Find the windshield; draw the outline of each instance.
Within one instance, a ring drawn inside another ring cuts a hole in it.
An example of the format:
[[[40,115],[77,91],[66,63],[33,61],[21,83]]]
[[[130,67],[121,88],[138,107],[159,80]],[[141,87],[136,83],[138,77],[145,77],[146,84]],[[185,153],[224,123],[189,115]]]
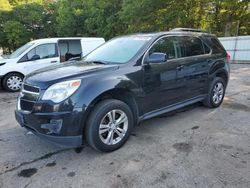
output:
[[[33,43],[28,43],[22,46],[12,53],[9,57],[10,59],[19,57],[19,56],[29,48],[35,44]]]
[[[84,58],[84,61],[101,61],[109,63],[121,63],[119,64],[125,63],[132,59],[143,46],[148,41],[152,38],[150,37],[145,37],[139,36],[141,37],[133,36],[128,36],[126,37],[122,37],[113,39],[98,48],[92,52]]]

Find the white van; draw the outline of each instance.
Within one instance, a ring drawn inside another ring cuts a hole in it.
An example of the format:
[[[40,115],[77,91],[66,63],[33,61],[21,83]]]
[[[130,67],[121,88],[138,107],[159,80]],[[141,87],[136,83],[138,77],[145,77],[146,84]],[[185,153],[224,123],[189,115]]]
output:
[[[36,70],[52,65],[70,60],[76,59],[80,59],[93,50],[105,42],[104,38],[93,38],[56,38],[40,39],[32,41],[26,44],[18,49],[9,56],[3,58],[5,59],[0,59],[0,77],[1,83],[4,88],[9,91],[18,91],[21,87],[24,76]]]

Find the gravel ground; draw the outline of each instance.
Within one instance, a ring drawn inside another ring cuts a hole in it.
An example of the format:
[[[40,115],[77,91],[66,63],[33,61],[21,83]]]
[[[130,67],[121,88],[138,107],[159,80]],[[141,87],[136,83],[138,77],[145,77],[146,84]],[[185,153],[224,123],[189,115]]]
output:
[[[109,187],[113,188],[126,187],[167,187],[171,188],[184,187],[216,187],[250,187],[250,64],[240,65],[233,64],[230,81],[223,105],[217,109],[209,109],[197,104],[174,113],[164,115],[141,123],[134,131],[128,142],[119,150],[106,154],[97,152],[86,146],[81,149],[62,149],[52,145],[27,132],[26,130],[18,126],[14,118],[14,112],[17,94],[7,93],[0,89],[0,187],[37,187],[63,187]]]

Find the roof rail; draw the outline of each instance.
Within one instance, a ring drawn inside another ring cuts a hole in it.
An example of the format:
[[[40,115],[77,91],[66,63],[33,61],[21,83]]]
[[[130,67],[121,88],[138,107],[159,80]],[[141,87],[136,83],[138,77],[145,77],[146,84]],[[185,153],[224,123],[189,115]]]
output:
[[[177,31],[182,32],[180,31],[189,32],[195,32],[206,33],[210,33],[208,31],[199,29],[187,28],[176,28],[169,31]]]

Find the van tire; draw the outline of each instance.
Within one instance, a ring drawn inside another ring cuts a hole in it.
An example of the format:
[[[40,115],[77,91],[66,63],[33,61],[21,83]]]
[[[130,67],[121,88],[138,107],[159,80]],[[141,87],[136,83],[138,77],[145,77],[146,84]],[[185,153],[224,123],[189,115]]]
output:
[[[24,77],[22,74],[18,73],[10,73],[8,74],[3,78],[2,85],[5,90],[11,92],[15,92],[20,91],[21,87]]]

